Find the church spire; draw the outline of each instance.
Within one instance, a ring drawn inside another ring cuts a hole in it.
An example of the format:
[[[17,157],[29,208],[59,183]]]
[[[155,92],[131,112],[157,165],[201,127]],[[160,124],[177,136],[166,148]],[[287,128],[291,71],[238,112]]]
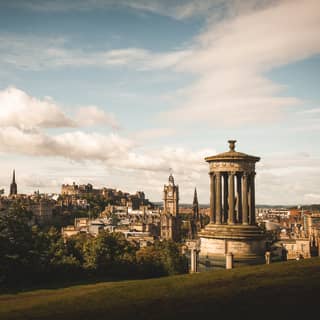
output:
[[[197,221],[199,218],[199,205],[198,200],[196,187],[194,191],[193,206],[193,211],[194,217]]]
[[[12,182],[10,186],[10,195],[17,195],[17,185],[15,179],[15,168],[13,171],[13,177]]]
[[[198,205],[198,200],[196,187],[194,191],[193,205]]]

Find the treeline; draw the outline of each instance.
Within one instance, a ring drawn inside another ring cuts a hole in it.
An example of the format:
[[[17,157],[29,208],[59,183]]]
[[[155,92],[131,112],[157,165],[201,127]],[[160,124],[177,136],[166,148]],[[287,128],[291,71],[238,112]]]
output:
[[[121,279],[153,277],[185,273],[188,269],[186,256],[182,255],[179,245],[171,241],[157,241],[152,245],[140,248],[137,244],[127,241],[122,233],[114,233],[102,232],[96,238],[85,233],[74,236],[64,241],[59,231],[54,228],[44,231],[37,226],[30,224],[31,215],[21,207],[15,205],[5,212],[0,212],[0,287],[15,287],[54,283],[62,283],[68,281],[72,281],[92,279]]]

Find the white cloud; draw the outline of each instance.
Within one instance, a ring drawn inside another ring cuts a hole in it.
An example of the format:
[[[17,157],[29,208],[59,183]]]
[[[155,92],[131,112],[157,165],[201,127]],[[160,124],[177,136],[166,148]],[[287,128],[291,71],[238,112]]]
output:
[[[320,108],[314,108],[312,109],[304,110],[299,112],[299,114],[304,114],[312,116],[319,115],[320,115]]]
[[[30,35],[22,35],[6,33],[0,33],[0,50],[1,48],[0,62],[4,65],[11,65],[21,69],[32,70],[38,70],[54,68],[65,66],[92,66],[97,65],[114,66],[126,64],[133,60],[143,59],[146,52],[142,49],[129,48],[92,53],[77,49],[67,49],[66,46],[68,39],[61,37],[45,37]]]
[[[231,126],[262,122],[272,122],[287,113],[289,107],[302,105],[303,101],[296,98],[283,95],[285,88],[274,83],[267,79],[266,72],[274,68],[307,58],[320,52],[320,44],[318,40],[320,27],[320,6],[318,1],[309,0],[307,1],[283,1],[259,10],[254,10],[226,20],[218,24],[209,24],[206,31],[199,35],[188,57],[177,63],[177,71],[193,72],[199,78],[193,84],[179,92],[175,107],[164,114],[165,118],[177,118],[191,122],[203,120],[208,124],[216,126]]]
[[[40,128],[62,128],[66,127],[70,128],[86,126],[107,125],[115,129],[119,128],[119,124],[114,115],[96,106],[89,106],[79,107],[73,120],[63,111],[63,107],[59,105],[50,97],[46,97],[41,99],[31,96],[25,92],[14,87],[10,87],[0,91],[0,125],[3,127],[14,127],[25,131],[36,130]]]
[[[133,133],[133,137],[138,141],[146,141],[164,137],[169,137],[174,135],[175,134],[175,130],[171,128],[150,128],[152,129],[147,129],[143,130]]]
[[[313,171],[315,170],[320,172],[320,158],[314,157],[310,153],[304,152],[299,152],[295,153],[287,153],[275,154],[263,157],[262,161],[257,164],[258,168],[264,171],[271,171],[275,173],[280,172],[280,173],[296,171],[299,170],[304,172]]]
[[[13,127],[0,128],[0,151],[4,152],[35,156],[62,157],[78,161],[85,160],[102,160],[115,159],[126,154],[133,144],[131,141],[114,134],[104,135],[96,133],[87,133],[80,131],[69,132],[51,136],[39,131],[37,132],[25,132]]]
[[[127,169],[158,172],[168,172],[171,167],[175,173],[187,176],[194,172],[200,173],[207,166],[203,159],[208,154],[208,150],[200,150],[192,152],[184,148],[173,148],[165,147],[159,149],[139,151],[140,150],[130,151],[126,157],[115,159],[111,162],[115,167]]]
[[[108,113],[105,111],[95,106],[87,106],[85,107],[80,107],[77,113],[75,118],[79,126],[89,126],[102,125],[107,124],[105,125],[110,125],[112,128],[117,129],[119,128],[119,124],[115,117],[112,113]]]
[[[40,70],[46,68],[51,68],[54,61],[56,65],[60,61],[71,59],[67,52],[62,49],[67,40],[62,37],[56,37],[52,38],[48,37],[41,37],[25,34],[23,35],[7,33],[0,33],[0,61],[2,65],[12,65],[22,69]]]
[[[315,0],[310,0],[300,1],[295,0],[291,1],[282,1],[261,10],[256,10],[224,21],[218,24],[207,25],[207,31],[201,34],[198,38],[200,49],[197,55],[203,59],[189,61],[183,65],[197,72],[205,70],[209,67],[212,70],[217,69],[222,69],[229,65],[231,68],[246,65],[252,69],[252,66],[261,70],[267,70],[273,67],[285,64],[308,57],[319,52],[320,44],[314,40],[318,37],[319,23],[319,2]],[[289,18],[291,22],[289,25],[284,19],[285,16]],[[261,23],[264,21],[268,23]]]
[[[283,204],[287,205],[306,204],[314,203],[318,201],[316,196],[312,197],[311,195],[316,195],[316,190],[318,190],[318,182],[320,178],[320,158],[311,155],[311,154],[304,152],[298,152],[300,153],[286,154],[275,154],[262,157],[261,161],[257,165],[257,184],[256,191],[257,203],[262,204]]]
[[[308,203],[315,204],[319,204],[320,202],[320,194],[318,193],[319,194],[311,193],[307,193],[309,194],[305,194],[304,197],[305,203],[310,204]]]
[[[145,49],[131,48],[94,52],[85,52],[79,49],[70,49],[65,46],[66,39],[54,39],[43,41],[43,39],[31,37],[32,47],[29,39],[16,38],[11,35],[3,35],[1,45],[4,49],[9,42],[9,50],[4,50],[5,54],[1,55],[2,62],[25,68],[38,69],[51,67],[74,66],[97,66],[108,67],[125,66],[139,70],[167,69],[194,74],[197,78],[193,84],[178,91],[171,110],[161,115],[168,119],[178,119],[185,122],[201,121],[212,126],[240,126],[259,122],[268,123],[279,119],[289,112],[291,107],[301,106],[304,102],[292,96],[285,96],[285,88],[269,80],[266,75],[267,71],[311,56],[320,52],[320,44],[318,37],[320,26],[320,13],[319,2],[315,0],[298,1],[298,0],[277,2],[251,1],[247,4],[235,1],[230,5],[225,4],[233,13],[221,22],[209,22],[205,30],[194,40],[193,45],[183,49],[161,53],[151,52]],[[209,5],[217,5],[217,2],[204,1],[199,4],[192,2],[177,6],[188,15]],[[287,24],[285,17],[289,17],[291,24]],[[140,6],[147,6],[146,2],[140,2]],[[156,1],[156,7],[160,4]]]
[[[80,162],[88,167],[81,170],[81,175],[85,174],[89,177],[80,179],[83,183],[88,178],[91,182],[97,181],[101,186],[102,180],[95,177],[98,164],[110,173],[106,186],[111,183],[125,190],[136,190],[140,189],[149,191],[154,200],[160,200],[161,194],[159,190],[167,180],[170,168],[172,168],[178,184],[182,184],[182,199],[186,199],[187,195],[191,194],[195,185],[206,184],[207,180],[207,163],[203,160],[206,155],[215,153],[215,150],[190,150],[182,148],[170,148],[142,149],[131,140],[114,134],[104,135],[96,133],[87,133],[79,131],[69,132],[50,136],[40,131],[34,132],[26,132],[13,127],[0,128],[0,152],[13,156],[17,155],[30,156],[38,160],[45,157],[48,163],[61,162],[58,158],[74,161],[72,167],[76,173]],[[21,173],[20,186],[27,189],[39,187],[49,191],[58,187],[59,177],[39,175],[37,169],[34,173],[33,182]],[[55,175],[59,173],[59,168],[55,168]],[[63,176],[68,176],[69,172],[63,172]],[[12,164],[17,168],[17,164],[15,160]],[[61,175],[60,183],[64,182]],[[79,178],[69,178],[77,181]],[[62,163],[62,169],[66,165]]]
[[[12,87],[10,87],[0,92],[0,126],[11,126],[22,129],[27,130],[40,127],[44,128],[65,127],[71,127],[76,124],[63,113],[59,106],[56,105],[53,100],[49,98],[45,98],[41,100],[34,97],[30,96],[23,91]]]
[[[176,65],[182,58],[186,57],[190,54],[189,50],[178,50],[170,52],[156,53],[140,48],[128,48],[94,51],[88,51],[77,48],[72,49],[65,47],[69,43],[68,39],[59,37],[51,38],[29,35],[22,36],[15,34],[0,33],[0,64],[7,66],[13,66],[20,69],[29,70],[38,70],[59,68],[66,67],[81,67],[96,66],[106,68],[124,66],[138,70],[149,70],[170,68]]]
[[[10,154],[37,157],[39,162],[42,157],[47,157],[46,162],[59,164],[48,176],[36,170],[33,179],[24,175],[23,170],[19,169],[20,173],[19,188],[31,190],[38,188],[51,192],[54,188],[57,192],[61,184],[66,181],[63,177],[71,181],[85,183],[90,182],[98,186],[116,187],[126,191],[144,190],[153,201],[160,201],[163,186],[167,181],[170,169],[172,167],[176,183],[180,186],[181,202],[191,202],[194,188],[197,187],[199,198],[202,203],[208,203],[209,193],[208,165],[205,161],[204,157],[215,154],[216,150],[192,150],[185,148],[170,148],[144,149],[135,144],[132,140],[115,135],[103,135],[95,133],[86,133],[78,131],[49,136],[40,132],[33,133],[27,132],[12,127],[0,129],[0,152],[6,152],[7,156]],[[258,204],[304,204],[317,202],[317,190],[320,177],[320,159],[304,152],[292,154],[279,154],[264,156],[257,165],[256,196]],[[8,165],[17,167],[15,161]],[[61,164],[62,174],[59,175],[59,168]],[[49,169],[41,168],[43,173]],[[63,161],[59,158],[73,161]],[[102,177],[108,175],[107,179]],[[64,171],[66,165],[68,169]]]
[[[61,157],[76,161],[83,161],[87,160],[100,161],[107,165],[124,171],[131,170],[135,170],[159,172],[169,172],[169,168],[173,168],[174,172],[187,176],[193,172],[201,172],[206,165],[203,159],[209,153],[208,149],[196,152],[192,152],[183,148],[171,148],[167,147],[158,149],[142,149],[134,140],[122,137],[117,134],[102,134],[94,132],[90,133],[77,130],[54,135],[50,135],[40,130],[32,131],[26,131],[12,126],[0,128],[0,152],[18,154],[32,156],[55,157]]]

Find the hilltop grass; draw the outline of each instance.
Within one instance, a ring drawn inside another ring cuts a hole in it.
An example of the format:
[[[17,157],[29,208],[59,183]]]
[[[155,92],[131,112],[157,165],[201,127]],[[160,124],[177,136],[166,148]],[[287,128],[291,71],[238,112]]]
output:
[[[318,309],[320,285],[320,257],[297,261],[280,262],[268,265],[241,267],[230,270],[223,270],[206,272],[195,274],[166,277],[154,279],[113,282],[105,282],[87,285],[79,285],[61,289],[47,289],[37,290],[15,294],[6,294],[0,295],[0,319],[6,320],[17,319],[45,320],[50,319],[93,319],[197,319],[228,319],[232,316],[244,319],[277,319],[281,318],[286,319],[299,318],[308,316]]]

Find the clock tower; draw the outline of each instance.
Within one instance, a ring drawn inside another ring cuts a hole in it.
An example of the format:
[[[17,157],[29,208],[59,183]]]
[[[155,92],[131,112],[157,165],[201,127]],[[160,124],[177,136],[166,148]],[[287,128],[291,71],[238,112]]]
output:
[[[175,185],[173,176],[171,173],[168,180],[168,185],[164,185],[163,198],[163,209],[160,220],[161,226],[161,238],[164,239],[178,241],[180,240],[180,229],[181,223],[179,215],[179,189],[178,185]]]
[[[168,185],[164,186],[163,198],[164,204],[163,202],[164,213],[173,215],[174,216],[178,216],[179,214],[179,188],[177,184],[176,186],[174,182],[174,178],[172,174],[171,173],[168,180]]]

